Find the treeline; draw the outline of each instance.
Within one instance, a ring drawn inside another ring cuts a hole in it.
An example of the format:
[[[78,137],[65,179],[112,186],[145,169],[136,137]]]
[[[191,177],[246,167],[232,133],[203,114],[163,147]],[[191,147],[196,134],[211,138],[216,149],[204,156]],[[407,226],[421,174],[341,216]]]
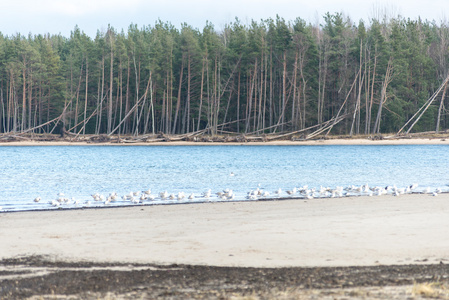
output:
[[[119,32],[111,27],[91,38],[76,26],[69,37],[58,35],[0,36],[0,133],[36,132],[58,132],[63,129],[76,134],[109,134],[136,135],[157,133],[180,134],[202,131],[210,134],[231,133],[257,134],[290,132],[332,124],[332,134],[375,134],[397,132],[426,102],[438,89],[448,75],[449,31],[448,24],[406,19],[400,17],[382,21],[372,19],[368,25],[361,21],[356,25],[341,14],[327,14],[322,25],[310,24],[299,18],[291,22],[279,17],[245,25],[238,20],[227,25],[219,33],[210,22],[201,31],[184,23],[179,30],[169,23],[158,21],[155,25],[139,28],[132,24],[127,31]],[[414,127],[414,131],[442,130],[449,127],[445,87]]]

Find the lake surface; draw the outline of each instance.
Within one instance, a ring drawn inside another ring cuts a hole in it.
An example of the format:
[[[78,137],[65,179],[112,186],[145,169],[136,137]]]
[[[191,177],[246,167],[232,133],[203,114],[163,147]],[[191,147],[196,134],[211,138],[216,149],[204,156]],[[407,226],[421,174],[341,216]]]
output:
[[[264,198],[274,198],[273,192],[280,188],[284,191],[296,187],[308,186],[318,189],[322,186],[334,188],[338,186],[347,187],[352,185],[387,186],[405,187],[415,183],[419,184],[418,192],[428,187],[447,191],[449,180],[449,147],[444,145],[356,146],[352,145],[336,146],[222,146],[10,146],[0,147],[0,205],[3,211],[46,209],[58,208],[49,204],[63,193],[65,197],[79,202],[66,207],[105,206],[102,201],[93,201],[92,193],[106,196],[115,191],[119,196],[150,189],[156,195],[163,191],[177,196],[180,191],[187,195],[195,193],[194,200],[184,199],[180,202],[193,201],[220,201],[214,193],[227,189],[232,189],[236,200],[246,200],[247,193],[258,188],[271,193]],[[156,199],[144,203],[175,203],[180,201]],[[108,205],[131,205],[130,201],[121,199]],[[210,188],[212,194],[208,200],[200,196]],[[38,196],[43,198],[38,204],[32,200]]]

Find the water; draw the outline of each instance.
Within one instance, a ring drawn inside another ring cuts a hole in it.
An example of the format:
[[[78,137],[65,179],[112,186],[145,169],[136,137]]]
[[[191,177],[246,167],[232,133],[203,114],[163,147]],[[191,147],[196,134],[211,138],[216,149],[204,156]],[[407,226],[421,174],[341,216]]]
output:
[[[272,192],[280,188],[284,190],[306,185],[318,188],[322,186],[330,187],[368,184],[372,186],[394,185],[404,187],[417,182],[421,188],[429,187],[446,189],[449,182],[449,172],[448,147],[444,145],[346,146],[224,146],[58,146],[0,147],[0,205],[3,211],[46,209],[52,209],[48,202],[57,198],[57,193],[64,193],[65,197],[77,199],[82,207],[87,200],[92,200],[91,194],[98,193],[106,195],[112,192],[124,195],[132,191],[142,191],[150,188],[156,194],[164,190],[175,194],[179,192],[200,194],[210,188],[213,193],[228,188],[234,191],[236,200],[245,200],[248,191],[258,188]],[[129,201],[118,201],[113,205],[130,205]],[[39,195],[43,199],[37,204],[32,200]],[[155,203],[166,203],[171,201],[156,199]],[[196,197],[194,201],[204,201],[205,199]],[[211,201],[219,200],[213,197]],[[96,205],[96,201],[89,205]]]

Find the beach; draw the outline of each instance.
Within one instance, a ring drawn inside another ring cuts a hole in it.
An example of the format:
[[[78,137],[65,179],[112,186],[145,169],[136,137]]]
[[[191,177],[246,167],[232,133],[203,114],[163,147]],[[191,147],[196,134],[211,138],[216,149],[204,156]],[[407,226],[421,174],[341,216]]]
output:
[[[0,299],[147,299],[279,299],[423,299],[427,297],[449,300],[449,194],[443,193],[434,196],[430,194],[415,194],[313,199],[300,199],[288,198],[270,200],[127,206],[121,207],[62,209],[0,213]],[[103,143],[56,141],[25,141],[3,142],[0,146],[60,146],[93,145],[110,146],[255,145],[305,145],[309,146],[334,145],[447,145],[449,141],[441,138],[380,139],[321,139],[305,141],[281,141],[234,143],[173,141],[169,142]]]
[[[2,258],[10,258],[19,255],[47,255],[73,261],[119,262],[165,264],[184,264],[249,267],[324,266],[355,266],[383,264],[437,263],[449,261],[449,222],[449,194],[442,194],[436,197],[429,195],[412,195],[369,197],[352,197],[327,199],[237,202],[123,207],[124,208],[24,212],[0,214],[0,221],[3,229],[0,234]]]
[[[76,141],[66,138],[60,138],[53,136],[48,140],[33,139],[29,138],[21,140],[16,139],[12,140],[4,140],[0,141],[0,146],[86,146],[90,145],[115,146],[185,146],[238,145],[250,145],[261,146],[265,145],[280,146],[287,146],[302,145],[306,146],[321,145],[449,145],[449,138],[447,134],[441,135],[437,137],[430,136],[416,137],[400,137],[392,136],[379,139],[365,138],[320,138],[305,140],[280,140],[282,139],[268,141],[252,140],[244,142],[196,141],[175,140],[165,141],[137,141],[133,140],[127,141],[124,139],[119,140],[116,138],[110,141],[100,141],[96,140],[90,141],[85,139]]]
[[[146,206],[111,208],[1,213],[0,251],[4,269],[10,261],[38,257],[54,263],[88,264],[138,266],[194,266],[208,268],[229,267],[246,271],[250,268],[281,270],[287,268],[318,270],[341,267],[378,268],[392,266],[408,268],[413,265],[420,270],[436,267],[442,268],[443,279],[448,280],[449,248],[449,194],[434,196],[427,194],[412,194],[399,196],[357,197],[306,200],[302,199]],[[427,280],[435,272],[425,272]],[[418,279],[410,275],[409,284]]]

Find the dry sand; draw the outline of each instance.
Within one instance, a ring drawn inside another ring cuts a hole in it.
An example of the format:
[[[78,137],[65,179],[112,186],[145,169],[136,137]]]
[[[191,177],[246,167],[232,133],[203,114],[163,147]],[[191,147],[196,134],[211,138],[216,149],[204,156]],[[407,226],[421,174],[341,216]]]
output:
[[[432,263],[449,263],[449,194],[442,194],[436,197],[428,195],[413,195],[369,197],[355,197],[328,199],[266,201],[123,207],[119,208],[0,213],[0,260],[21,255],[48,255],[55,258],[72,261],[81,261],[203,265],[269,267],[294,266],[360,266]]]
[[[247,142],[243,143],[233,142],[197,142],[181,141],[159,142],[143,142],[121,143],[113,143],[107,142],[103,143],[91,142],[76,142],[63,140],[51,141],[34,141],[30,140],[6,142],[0,142],[0,146],[87,146],[85,145],[102,146],[183,146],[194,145],[198,146],[211,145],[255,145],[259,146],[266,145],[421,145],[425,144],[432,145],[449,145],[449,139],[443,138],[396,138],[377,140],[357,138],[325,139],[321,139],[300,141],[280,140],[264,142]]]

